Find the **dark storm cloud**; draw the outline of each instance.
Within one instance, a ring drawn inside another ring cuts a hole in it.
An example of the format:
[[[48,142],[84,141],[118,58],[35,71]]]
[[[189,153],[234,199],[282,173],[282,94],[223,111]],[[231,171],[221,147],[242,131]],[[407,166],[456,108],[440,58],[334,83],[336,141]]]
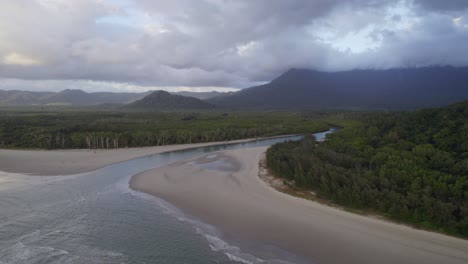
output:
[[[468,27],[468,1],[451,1],[315,0],[175,0],[169,1],[137,0],[48,0],[19,0],[0,3],[0,77],[33,80],[90,80],[156,86],[207,86],[244,87],[270,80],[290,68],[312,68],[322,70],[343,70],[355,68],[381,68],[435,64],[467,65],[468,61],[467,55]]]
[[[461,11],[468,8],[468,1],[466,0],[419,0],[415,1],[416,4],[429,9],[433,10],[446,11]]]

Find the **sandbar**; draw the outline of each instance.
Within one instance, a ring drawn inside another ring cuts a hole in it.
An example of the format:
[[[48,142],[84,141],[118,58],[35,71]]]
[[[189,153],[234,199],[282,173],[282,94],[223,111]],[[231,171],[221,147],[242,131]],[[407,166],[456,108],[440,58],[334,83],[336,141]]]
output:
[[[241,143],[258,139],[245,139],[241,140],[188,144],[170,145],[150,147],[132,148],[108,149],[91,150],[85,149],[55,150],[26,150],[0,149],[0,171],[12,173],[16,173],[34,175],[43,175],[52,176],[76,174],[93,171],[112,164],[150,155],[189,148],[200,147],[232,143]]]
[[[412,228],[383,220],[351,213],[332,207],[279,192],[259,178],[259,162],[264,155],[266,147],[259,147],[224,151],[174,163],[167,166],[150,170],[134,176],[130,183],[131,188],[156,196],[176,206],[186,214],[219,229],[225,239],[229,238],[267,244],[305,258],[308,263],[345,263],[352,264],[373,263],[456,264],[468,263],[468,241],[440,234]],[[240,249],[249,251],[247,244],[240,244]]]

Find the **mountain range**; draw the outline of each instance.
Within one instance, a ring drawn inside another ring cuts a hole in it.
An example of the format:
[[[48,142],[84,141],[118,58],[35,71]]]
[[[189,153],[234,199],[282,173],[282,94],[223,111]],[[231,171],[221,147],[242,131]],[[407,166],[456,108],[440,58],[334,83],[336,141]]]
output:
[[[447,105],[451,103],[468,99],[468,67],[457,68],[453,67],[425,67],[421,68],[390,69],[386,70],[357,70],[337,72],[324,72],[302,69],[292,69],[269,83],[264,85],[244,89],[233,94],[209,99],[207,101],[216,105],[233,109],[368,109],[406,109]]]
[[[160,91],[140,93],[115,93],[107,92],[87,93],[81,90],[65,90],[60,92],[0,91],[0,105],[80,105],[84,106],[109,104],[116,105],[128,105],[133,108],[165,110],[186,109],[213,109],[214,107],[225,110],[277,110],[328,109],[354,109],[358,110],[377,109],[410,109],[428,107],[441,106],[468,99],[468,67],[449,67],[435,66],[433,67],[411,68],[380,70],[356,70],[336,72],[325,72],[303,69],[292,69],[266,84],[228,93],[212,92],[187,92],[169,93]]]
[[[39,92],[31,91],[9,90],[0,90],[0,106],[16,106],[39,105],[72,105],[85,106],[107,104],[123,105],[132,103],[149,95],[152,91],[140,93],[124,93],[102,92],[87,93],[81,90],[74,90],[68,89],[60,92]],[[174,94],[202,99],[207,99],[224,94],[226,93],[213,91],[211,92],[174,92]]]
[[[77,105],[90,106],[88,105],[111,104],[127,104],[142,98],[149,93],[118,93],[106,92],[88,93],[81,90],[72,90],[68,89],[60,92],[40,92],[26,91],[10,90],[6,91],[0,90],[0,105]]]

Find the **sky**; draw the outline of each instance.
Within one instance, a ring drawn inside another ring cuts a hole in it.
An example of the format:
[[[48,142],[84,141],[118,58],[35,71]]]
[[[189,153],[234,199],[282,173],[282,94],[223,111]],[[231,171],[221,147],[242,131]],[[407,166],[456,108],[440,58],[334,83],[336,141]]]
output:
[[[66,89],[81,89],[87,91],[139,92],[161,89],[171,91],[232,91],[268,82],[291,68],[304,68],[325,71],[338,71],[354,69],[380,69],[434,65],[468,66],[468,0],[274,0],[17,0],[0,0],[0,90],[60,91]]]

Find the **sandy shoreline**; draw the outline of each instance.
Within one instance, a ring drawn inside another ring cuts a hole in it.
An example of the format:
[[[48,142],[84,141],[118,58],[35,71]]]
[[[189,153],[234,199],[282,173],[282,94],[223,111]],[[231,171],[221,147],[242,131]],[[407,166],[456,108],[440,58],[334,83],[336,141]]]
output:
[[[144,172],[132,178],[130,185],[134,189],[157,196],[171,203],[186,213],[221,229],[225,238],[238,238],[270,244],[305,257],[312,263],[439,263],[468,263],[468,241],[412,228],[354,214],[278,192],[258,177],[258,162],[266,147],[223,151],[216,155],[212,154]]]
[[[144,156],[170,151],[199,147],[253,141],[259,139],[246,139],[242,140],[187,144],[148,147],[101,150],[89,150],[85,149],[71,150],[22,150],[0,149],[0,171],[12,173],[16,173],[36,175],[45,175],[50,176],[76,174],[93,171],[111,164],[117,163]]]

